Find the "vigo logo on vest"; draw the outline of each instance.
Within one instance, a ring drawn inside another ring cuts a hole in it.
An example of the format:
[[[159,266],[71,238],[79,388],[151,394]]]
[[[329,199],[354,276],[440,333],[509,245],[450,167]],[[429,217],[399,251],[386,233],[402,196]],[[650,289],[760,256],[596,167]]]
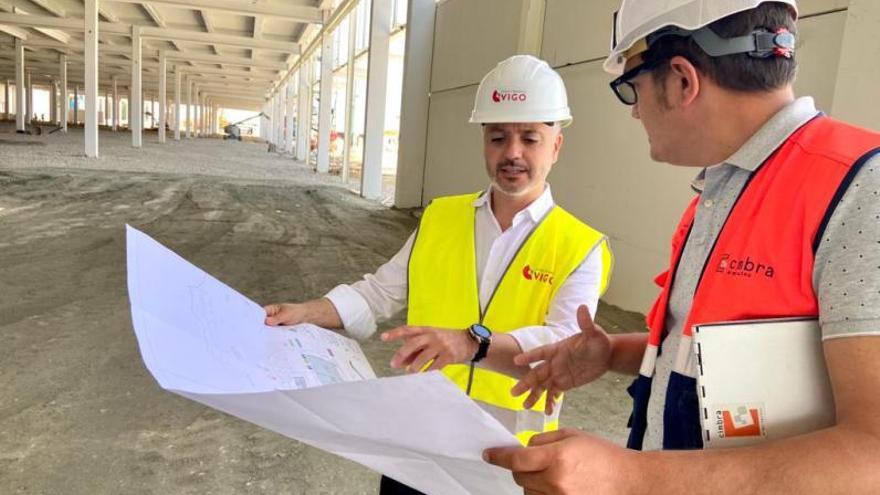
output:
[[[523,102],[527,100],[527,95],[525,92],[517,91],[504,91],[494,90],[492,94],[492,99],[495,103],[508,102]]]
[[[755,276],[762,276],[768,278],[773,278],[775,274],[774,266],[752,260],[751,256],[741,257],[734,257],[729,254],[724,254],[721,259],[716,269],[716,272],[734,276],[750,277]]]
[[[523,269],[522,273],[525,279],[532,281],[535,281],[552,285],[554,277],[552,272],[545,271],[532,269],[528,264]]]

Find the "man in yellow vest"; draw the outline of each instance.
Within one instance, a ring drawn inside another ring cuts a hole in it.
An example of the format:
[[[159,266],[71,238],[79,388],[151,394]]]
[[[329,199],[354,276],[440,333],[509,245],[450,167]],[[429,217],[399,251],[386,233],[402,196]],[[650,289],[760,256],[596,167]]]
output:
[[[558,413],[545,415],[542,401],[529,410],[509,394],[516,375],[526,369],[513,364],[515,354],[567,338],[580,330],[577,321],[595,313],[599,297],[606,287],[611,267],[611,253],[604,236],[555,205],[546,179],[563,145],[562,129],[572,121],[563,80],[545,61],[519,54],[502,62],[481,81],[470,121],[483,126],[484,159],[491,186],[484,192],[434,199],[424,212],[417,230],[390,261],[355,284],[337,286],[323,298],[297,304],[266,305],[267,325],[289,325],[307,322],[331,329],[342,329],[355,338],[366,338],[376,330],[376,321],[385,320],[407,307],[407,325],[381,334],[384,341],[404,341],[390,364],[411,371],[439,369],[525,443],[534,434],[558,428]],[[380,493],[418,493],[383,477]]]

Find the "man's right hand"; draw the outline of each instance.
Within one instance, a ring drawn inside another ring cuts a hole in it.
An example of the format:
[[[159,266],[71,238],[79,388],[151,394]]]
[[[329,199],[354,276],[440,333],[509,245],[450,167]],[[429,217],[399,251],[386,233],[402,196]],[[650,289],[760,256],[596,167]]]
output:
[[[266,314],[265,324],[269,326],[285,326],[294,325],[306,322],[306,308],[304,304],[284,303],[278,304],[271,304],[264,307]]]
[[[603,375],[609,368],[612,351],[611,340],[604,330],[594,323],[586,306],[579,306],[577,316],[578,322],[581,332],[558,342],[537,348],[514,357],[515,364],[522,366],[540,362],[515,385],[511,392],[515,397],[530,391],[523,407],[530,408],[540,399],[542,392],[547,392],[545,411],[548,415],[552,413],[555,399],[563,392],[592,381]]]

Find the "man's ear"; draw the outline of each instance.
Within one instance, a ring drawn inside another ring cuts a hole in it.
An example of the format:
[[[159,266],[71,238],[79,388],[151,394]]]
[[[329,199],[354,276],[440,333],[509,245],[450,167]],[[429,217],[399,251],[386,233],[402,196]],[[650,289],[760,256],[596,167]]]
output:
[[[667,95],[673,105],[687,106],[691,105],[698,96],[701,89],[701,75],[695,66],[686,58],[682,56],[674,56],[669,63],[669,73]]]
[[[557,133],[554,144],[554,152],[553,163],[555,164],[558,159],[560,151],[561,151],[564,140],[564,135],[560,128]]]

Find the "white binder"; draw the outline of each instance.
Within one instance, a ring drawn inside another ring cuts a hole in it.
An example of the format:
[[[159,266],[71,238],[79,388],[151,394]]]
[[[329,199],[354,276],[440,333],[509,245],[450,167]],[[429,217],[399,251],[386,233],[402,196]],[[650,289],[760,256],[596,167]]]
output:
[[[697,383],[704,448],[737,447],[801,434],[831,426],[835,423],[835,411],[832,391],[823,353],[820,328],[816,319],[777,319],[706,324],[694,326],[694,348],[697,359]]]

